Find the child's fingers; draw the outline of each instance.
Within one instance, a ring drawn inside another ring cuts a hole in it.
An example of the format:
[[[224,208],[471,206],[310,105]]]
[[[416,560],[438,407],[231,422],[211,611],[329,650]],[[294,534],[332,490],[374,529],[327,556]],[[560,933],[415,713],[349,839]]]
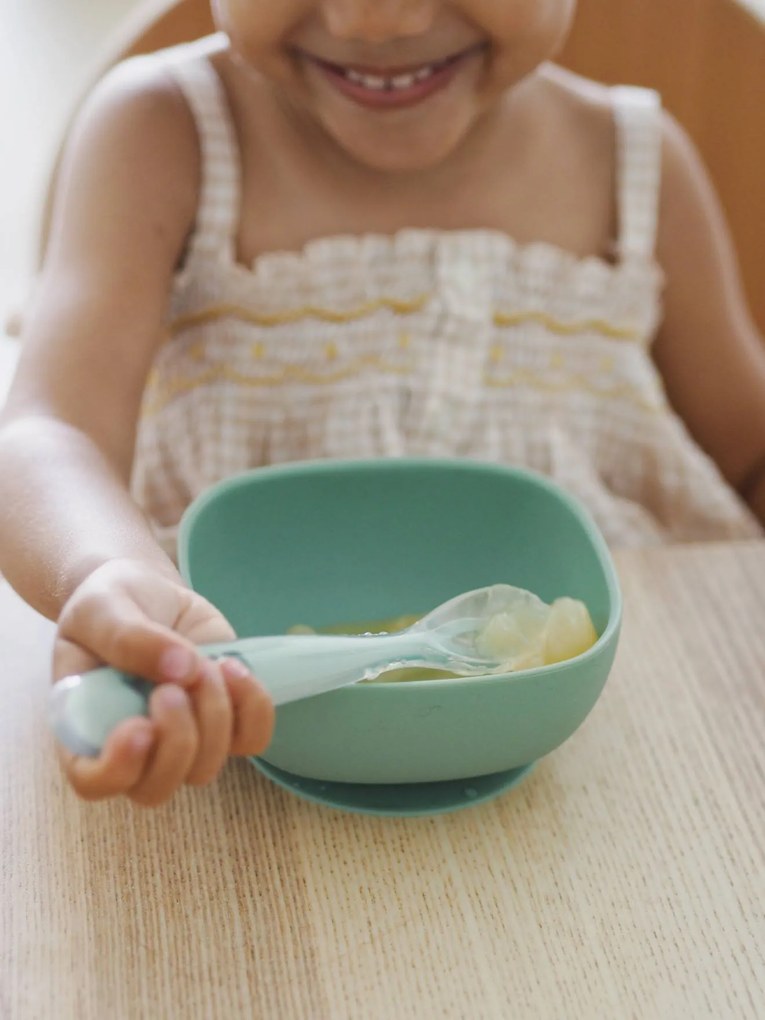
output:
[[[255,679],[244,664],[236,659],[226,659],[221,662],[221,667],[233,709],[233,729],[229,754],[233,755],[252,756],[264,753],[272,737],[275,719],[275,711],[273,703],[268,693]]]
[[[62,747],[58,748],[59,757],[70,784],[84,800],[97,800],[128,792],[140,780],[150,756],[155,740],[154,725],[147,719],[130,719],[120,724],[110,735],[98,759],[76,756]]]
[[[156,806],[167,801],[184,781],[196,758],[199,737],[189,697],[185,691],[175,685],[167,684],[159,686],[152,694],[150,700],[150,714],[156,733],[156,743],[151,759],[139,780],[128,792],[129,798],[144,806]]]
[[[225,763],[229,753],[233,723],[233,708],[219,666],[211,660],[204,665],[201,677],[188,692],[197,722],[198,738],[196,757],[186,777],[186,782],[192,785],[203,785],[213,780]]]
[[[170,628],[153,623],[126,594],[116,593],[111,598],[89,597],[80,599],[62,613],[59,623],[59,640],[54,651],[54,675],[59,678],[78,672],[77,661],[71,662],[74,647],[88,650],[98,661],[106,661],[116,668],[156,682],[191,683],[200,671],[204,658],[193,643]]]

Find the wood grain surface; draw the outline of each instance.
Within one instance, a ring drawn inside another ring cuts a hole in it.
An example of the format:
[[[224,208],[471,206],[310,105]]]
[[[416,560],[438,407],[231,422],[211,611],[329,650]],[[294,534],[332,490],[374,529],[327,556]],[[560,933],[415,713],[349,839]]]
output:
[[[44,721],[51,627],[0,585],[3,701],[0,711],[0,1014],[1,1020],[191,1018],[289,1020],[391,1020],[443,1018],[753,1018],[763,1016],[765,921],[765,542],[631,552],[617,558],[627,604],[624,632],[614,669],[599,704],[575,736],[541,763],[523,785],[490,803],[438,818],[385,820],[336,812],[297,799],[273,786],[245,762],[231,762],[215,787],[183,793],[165,808],[150,812],[122,803],[84,804],[61,781]]]

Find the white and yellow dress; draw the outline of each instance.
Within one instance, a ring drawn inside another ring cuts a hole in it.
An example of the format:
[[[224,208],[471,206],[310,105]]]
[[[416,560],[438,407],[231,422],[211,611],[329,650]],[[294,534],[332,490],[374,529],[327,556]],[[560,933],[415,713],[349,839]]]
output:
[[[618,138],[619,258],[612,264],[596,257],[580,258],[549,244],[518,244],[503,233],[486,230],[405,230],[393,236],[334,236],[309,243],[302,252],[263,254],[252,267],[238,264],[234,253],[240,214],[240,157],[226,96],[203,41],[144,59],[165,60],[185,94],[198,126],[203,162],[200,206],[185,265],[175,279],[167,318],[168,338],[160,349],[147,386],[138,437],[132,489],[167,549],[173,552],[177,523],[194,496],[220,479],[257,466],[310,458],[456,456],[520,465],[550,476],[585,502],[611,545],[756,536],[763,530],[671,409],[650,354],[661,313],[662,274],[654,257],[660,171],[660,122],[657,95],[644,89],[616,88],[612,91]]]

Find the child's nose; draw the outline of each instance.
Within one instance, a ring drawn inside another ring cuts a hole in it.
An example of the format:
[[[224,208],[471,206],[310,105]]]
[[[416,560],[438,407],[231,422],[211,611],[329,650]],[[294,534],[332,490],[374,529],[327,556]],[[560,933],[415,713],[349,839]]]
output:
[[[322,12],[328,31],[336,38],[375,43],[381,43],[397,38],[422,34],[430,28],[438,0],[323,0]]]

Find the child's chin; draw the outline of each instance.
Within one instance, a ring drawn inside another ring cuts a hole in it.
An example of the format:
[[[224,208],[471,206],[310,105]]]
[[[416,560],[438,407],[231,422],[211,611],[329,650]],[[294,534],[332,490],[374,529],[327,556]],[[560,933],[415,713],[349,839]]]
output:
[[[335,143],[354,161],[373,170],[388,173],[412,173],[432,168],[444,162],[459,146],[461,136],[452,131],[446,137],[436,138],[397,136],[395,132],[374,137],[354,136],[331,132]]]

